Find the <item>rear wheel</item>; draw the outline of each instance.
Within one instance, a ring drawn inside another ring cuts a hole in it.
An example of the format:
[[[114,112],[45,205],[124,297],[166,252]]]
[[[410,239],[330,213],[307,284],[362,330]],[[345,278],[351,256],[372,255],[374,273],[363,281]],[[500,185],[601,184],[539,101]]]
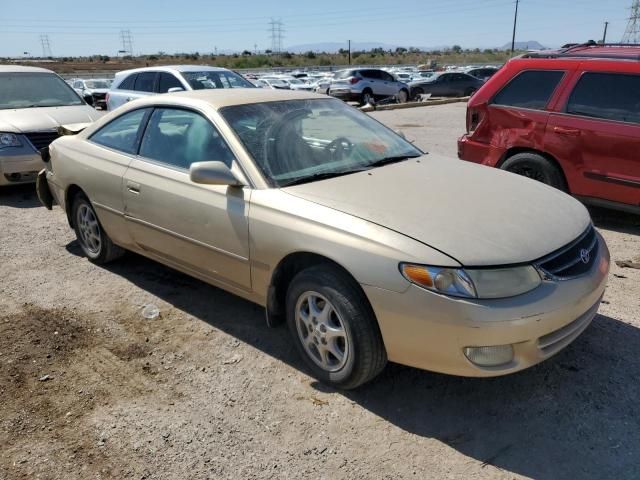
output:
[[[419,96],[424,94],[424,90],[420,87],[415,87],[417,88],[413,89],[413,97],[415,98],[419,98]]]
[[[541,182],[561,190],[565,191],[566,187],[563,174],[556,165],[542,155],[532,152],[523,152],[510,157],[502,164],[501,169],[527,177]]]
[[[93,207],[85,195],[80,193],[76,195],[73,201],[72,212],[72,219],[74,228],[78,242],[86,257],[92,262],[98,264],[104,264],[116,259],[124,254],[124,250],[113,243],[100,224],[97,216]]]
[[[375,317],[366,297],[351,278],[336,268],[322,265],[309,268],[299,273],[293,280],[287,292],[287,322],[297,348],[316,378],[337,388],[352,389],[374,378],[385,366],[387,359],[381,335]]]
[[[367,88],[362,92],[361,97],[361,104],[364,105],[371,104],[375,104],[375,98],[372,91],[371,90]]]

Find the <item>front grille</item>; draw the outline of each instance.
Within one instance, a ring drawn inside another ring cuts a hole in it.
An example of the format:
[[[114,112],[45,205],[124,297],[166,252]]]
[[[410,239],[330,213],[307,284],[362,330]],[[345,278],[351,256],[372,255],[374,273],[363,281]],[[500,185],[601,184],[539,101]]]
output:
[[[42,131],[38,132],[29,132],[24,134],[30,142],[34,147],[38,151],[43,148],[49,146],[51,142],[52,142],[59,137],[57,131]]]
[[[599,249],[599,244],[596,232],[593,226],[590,226],[588,230],[577,239],[568,245],[537,262],[537,266],[547,274],[551,278],[563,280],[580,276],[589,272],[597,258]]]
[[[538,348],[546,355],[554,353],[565,347],[584,331],[594,318],[598,310],[601,299],[599,299],[589,310],[575,320],[561,328],[555,331],[543,336],[538,339]]]

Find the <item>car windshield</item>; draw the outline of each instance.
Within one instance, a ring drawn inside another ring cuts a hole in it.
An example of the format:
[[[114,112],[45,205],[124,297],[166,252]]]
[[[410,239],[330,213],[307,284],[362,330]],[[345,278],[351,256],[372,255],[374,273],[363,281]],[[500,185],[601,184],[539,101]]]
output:
[[[55,74],[34,72],[9,72],[0,74],[0,109],[14,109],[38,107],[53,107],[75,105],[80,105],[84,103],[70,86]]]
[[[194,90],[207,89],[234,88],[254,88],[254,85],[239,75],[233,72],[221,70],[221,71],[184,72],[182,72],[182,76],[186,79],[189,84]]]
[[[96,89],[108,89],[110,86],[110,82],[106,80],[89,80],[84,82],[87,88]]]
[[[421,151],[404,139],[365,114],[338,100],[328,99],[282,101],[224,107],[220,112],[240,139],[258,166],[271,183],[278,187],[366,170],[388,163],[422,155]]]

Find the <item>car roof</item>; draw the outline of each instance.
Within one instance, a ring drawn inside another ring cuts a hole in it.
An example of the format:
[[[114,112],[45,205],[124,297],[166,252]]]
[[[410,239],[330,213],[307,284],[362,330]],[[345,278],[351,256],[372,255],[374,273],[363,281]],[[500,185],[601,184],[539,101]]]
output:
[[[191,72],[214,71],[230,71],[224,68],[205,65],[164,65],[160,66],[144,67],[126,70],[116,73],[116,76],[129,75],[127,74],[151,71],[161,71],[174,73],[177,72]]]
[[[53,71],[46,69],[38,67],[25,66],[15,65],[0,65],[0,73],[24,73],[28,72],[35,73],[54,73]]]
[[[640,45],[634,44],[608,44],[604,45],[591,43],[586,44],[568,45],[561,49],[545,51],[547,50],[529,52],[519,58],[535,58],[577,60],[583,60],[587,58],[607,60],[640,60]]]
[[[188,105],[193,105],[205,103],[214,108],[218,109],[229,106],[291,100],[320,99],[328,97],[315,93],[299,91],[285,90],[272,90],[256,88],[246,88],[228,89],[210,89],[178,92],[153,96],[148,96],[130,103],[142,107],[146,105],[168,104],[177,105],[181,104]]]

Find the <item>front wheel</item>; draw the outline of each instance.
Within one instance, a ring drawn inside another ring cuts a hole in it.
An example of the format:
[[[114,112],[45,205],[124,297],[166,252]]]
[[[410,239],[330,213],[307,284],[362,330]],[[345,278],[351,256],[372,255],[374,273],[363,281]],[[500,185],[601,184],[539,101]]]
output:
[[[343,389],[353,389],[374,378],[385,367],[387,359],[381,335],[375,317],[367,299],[354,281],[338,269],[327,266],[315,266],[302,271],[293,280],[287,293],[287,322],[297,348],[316,378],[335,387]]]
[[[399,91],[397,98],[399,103],[406,103],[408,100],[409,95],[407,91],[403,89]]]
[[[124,250],[113,243],[100,224],[94,208],[85,195],[77,194],[74,199],[72,209],[72,220],[78,243],[86,257],[92,262],[98,264],[104,264],[116,259],[124,254]]]

